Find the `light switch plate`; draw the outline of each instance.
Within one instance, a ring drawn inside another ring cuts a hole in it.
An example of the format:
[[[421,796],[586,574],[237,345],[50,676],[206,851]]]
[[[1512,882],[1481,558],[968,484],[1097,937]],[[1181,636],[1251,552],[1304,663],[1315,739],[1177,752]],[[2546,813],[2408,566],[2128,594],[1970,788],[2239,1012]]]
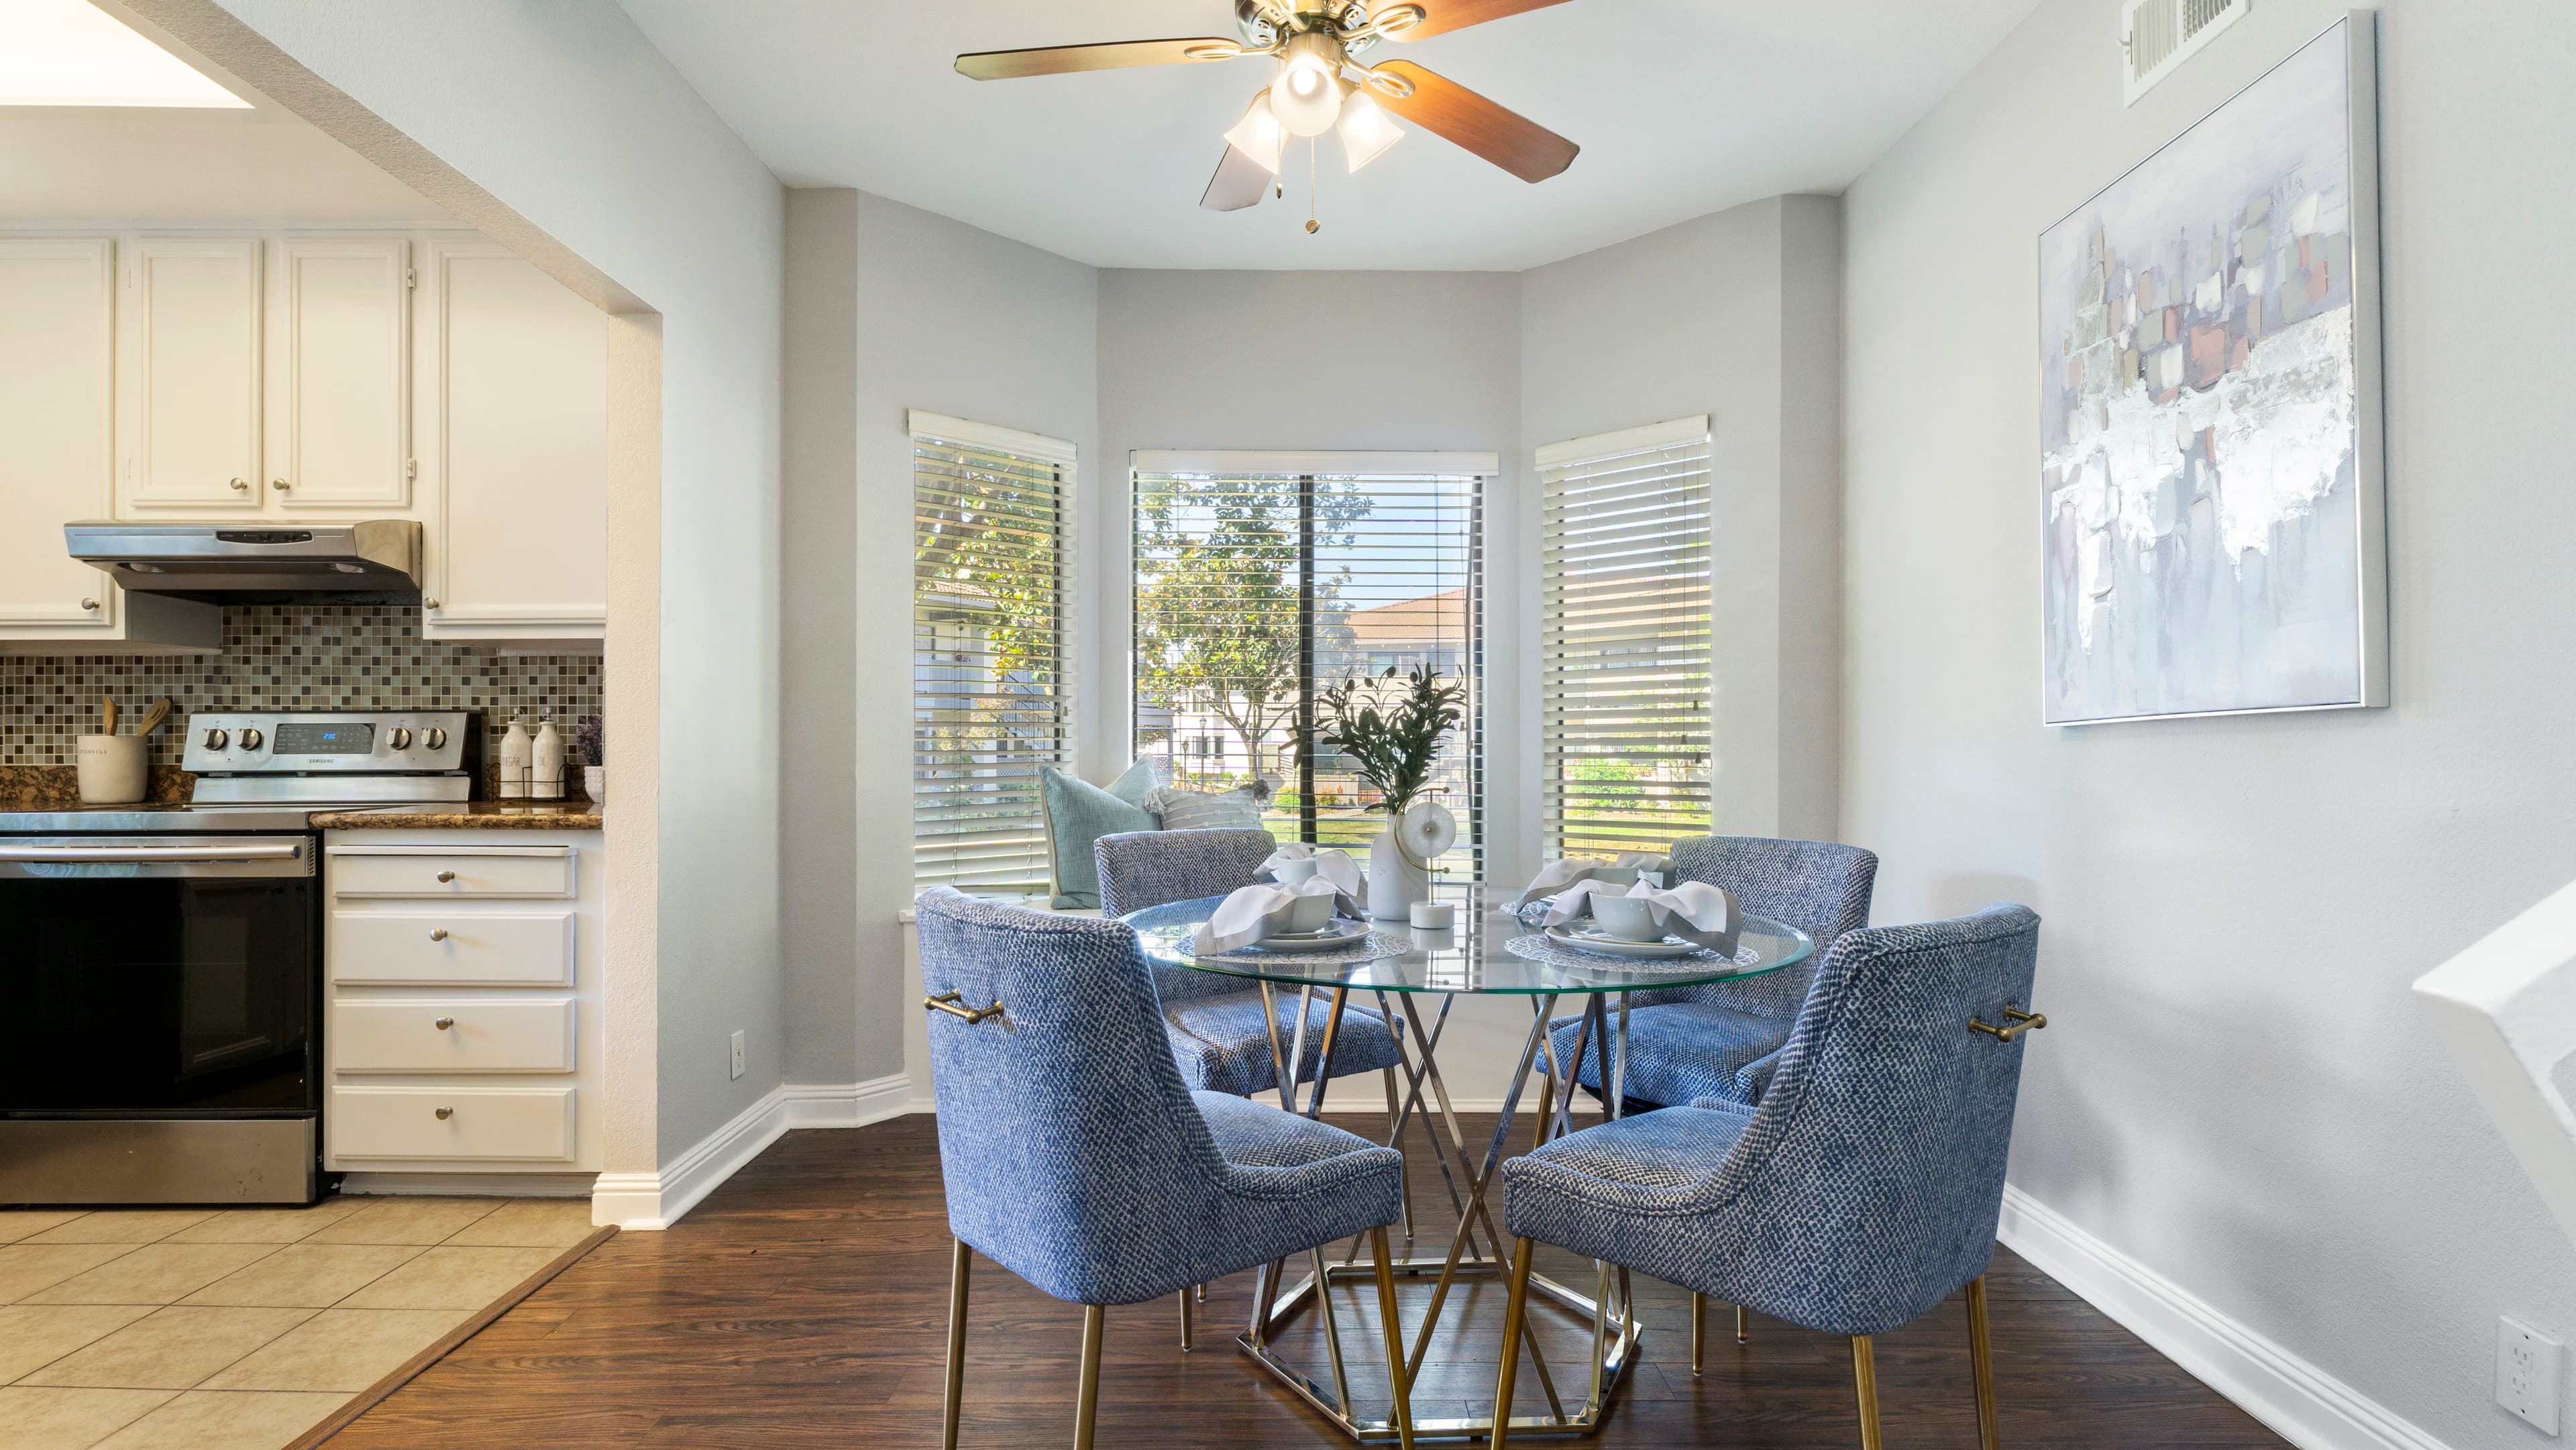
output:
[[[730,1076],[735,1079],[742,1077],[746,1070],[745,1031],[737,1029],[730,1034]]]
[[[2560,1367],[2563,1356],[2561,1343],[2509,1317],[2500,1318],[2496,1365],[2496,1402],[2546,1434],[2559,1434],[2561,1392]]]

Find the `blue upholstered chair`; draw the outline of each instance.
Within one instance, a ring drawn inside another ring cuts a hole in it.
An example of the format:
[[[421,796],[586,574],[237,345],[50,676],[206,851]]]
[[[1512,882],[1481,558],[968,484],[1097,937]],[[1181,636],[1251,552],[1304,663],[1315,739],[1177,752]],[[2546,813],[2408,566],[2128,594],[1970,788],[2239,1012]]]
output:
[[[1814,1329],[1852,1337],[1864,1450],[1881,1446],[1870,1336],[1905,1325],[1965,1285],[1982,1444],[1997,1444],[1982,1280],[1992,1257],[2025,1034],[2046,1021],[2029,1013],[2039,917],[2008,902],[1957,920],[1848,932],[1819,967],[1769,1090],[1755,1109],[1715,1098],[1607,1123],[1567,1135],[1505,1165],[1507,1226],[1518,1242],[1502,1343],[1516,1345],[1534,1240],[1626,1267]],[[1513,1386],[1516,1356],[1506,1351],[1498,1381],[1496,1450]]]
[[[1112,834],[1098,838],[1094,846],[1104,917],[1126,917],[1143,910],[1219,896],[1253,883],[1254,873],[1277,847],[1268,833],[1250,828]],[[1191,1088],[1247,1096],[1279,1087],[1262,995],[1238,978],[1184,969],[1156,967],[1154,978],[1172,1048],[1185,1083]],[[1382,1070],[1391,1117],[1400,1106],[1393,1070],[1400,1060],[1386,1019],[1354,1004],[1347,1008],[1329,1066],[1334,1077]],[[1320,1067],[1329,1007],[1320,997],[1310,1005],[1298,1082],[1314,1082]],[[1294,1041],[1296,1004],[1290,998],[1279,1003],[1283,1039]],[[1160,923],[1150,916],[1133,922],[1146,927]]]
[[[1816,940],[1817,956],[1807,965],[1743,981],[1632,994],[1622,1088],[1632,1112],[1715,1097],[1744,1105],[1756,1103],[1769,1082],[1814,974],[1815,964],[1841,935],[1867,924],[1877,862],[1873,852],[1845,844],[1782,839],[1713,836],[1677,841],[1671,850],[1676,879],[1711,883],[1735,892],[1744,911],[1801,928]],[[1588,1038],[1576,1079],[1598,1094],[1606,1091],[1608,1046]],[[1566,1017],[1551,1024],[1550,1037],[1560,1063],[1571,1064],[1580,1017]]]
[[[1306,1252],[1321,1264],[1319,1246],[1363,1232],[1372,1239],[1398,1421],[1411,1445],[1385,1226],[1400,1217],[1399,1154],[1327,1125],[1226,1094],[1185,1089],[1166,1046],[1151,977],[1130,930],[1117,922],[1053,915],[975,900],[942,887],[918,898],[917,911],[942,1168],[954,1245],[944,1429],[949,1450],[957,1446],[971,1251],[979,1251],[1054,1297],[1086,1305],[1076,1446],[1091,1445],[1105,1307],[1178,1294],[1186,1349],[1192,1285]]]

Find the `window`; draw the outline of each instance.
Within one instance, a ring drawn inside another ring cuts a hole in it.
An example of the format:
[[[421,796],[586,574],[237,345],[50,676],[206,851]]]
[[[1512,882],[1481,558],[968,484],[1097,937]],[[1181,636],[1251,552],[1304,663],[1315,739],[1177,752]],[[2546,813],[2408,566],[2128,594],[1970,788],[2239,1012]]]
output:
[[[982,895],[1041,895],[1050,880],[1038,771],[1070,760],[1073,748],[1071,525],[1076,456],[1070,443],[917,411],[910,413],[916,510],[914,638],[914,859],[916,886],[950,885]]]
[[[1260,775],[1277,784],[1265,820],[1277,839],[1363,848],[1387,823],[1349,763],[1323,746],[1310,758],[1296,744],[1312,724],[1319,690],[1358,675],[1427,666],[1466,685],[1466,718],[1445,743],[1432,794],[1460,818],[1459,845],[1435,865],[1449,879],[1481,876],[1482,485],[1499,466],[1492,455],[1192,454],[1141,451],[1133,479],[1135,750],[1169,762],[1176,785],[1223,790]]]
[[[1709,420],[1704,416],[1553,444],[1537,451],[1543,489],[1542,737],[1545,846],[1550,857],[1661,850],[1677,839],[1711,830],[1712,608]]]

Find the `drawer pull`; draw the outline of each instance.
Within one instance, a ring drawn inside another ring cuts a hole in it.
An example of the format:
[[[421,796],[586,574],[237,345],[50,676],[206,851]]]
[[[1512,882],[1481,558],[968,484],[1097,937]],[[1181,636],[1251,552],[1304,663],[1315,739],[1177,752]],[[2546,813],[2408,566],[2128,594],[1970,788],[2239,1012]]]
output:
[[[450,934],[443,928],[433,928],[429,934],[429,939],[435,942],[445,941]]]
[[[449,1016],[441,1016],[434,1020],[434,1025],[437,1030],[445,1031],[451,1029],[454,1024],[454,1019]]]
[[[451,883],[456,879],[455,872],[451,870],[440,870],[436,875],[435,880],[441,884]]]
[[[449,1119],[452,1115],[453,1111],[452,1107],[441,1106],[435,1109],[436,1118],[443,1121]]]

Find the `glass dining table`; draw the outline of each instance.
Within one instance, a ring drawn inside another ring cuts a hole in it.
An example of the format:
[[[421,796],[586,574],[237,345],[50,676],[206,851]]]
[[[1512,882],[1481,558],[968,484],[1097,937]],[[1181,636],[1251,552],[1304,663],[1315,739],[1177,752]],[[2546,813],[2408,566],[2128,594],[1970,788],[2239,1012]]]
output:
[[[1157,965],[1243,978],[1261,991],[1282,1107],[1314,1118],[1324,1110],[1334,1043],[1345,1029],[1389,1032],[1398,1058],[1400,1106],[1390,1117],[1387,1144],[1400,1149],[1419,1118],[1458,1222],[1444,1257],[1398,1259],[1396,1275],[1435,1282],[1407,1356],[1408,1382],[1418,1375],[1453,1286],[1463,1277],[1500,1277],[1507,1269],[1510,1246],[1488,1205],[1526,1081],[1542,1072],[1536,1143],[1572,1131],[1573,1087],[1589,1052],[1612,1117],[1623,1104],[1630,994],[1760,976],[1802,964],[1815,952],[1810,936],[1793,926],[1747,915],[1732,960],[1706,950],[1649,961],[1598,956],[1526,926],[1511,909],[1518,893],[1480,886],[1437,890],[1435,898],[1455,905],[1457,926],[1440,932],[1372,922],[1365,942],[1329,952],[1299,953],[1252,948],[1203,957],[1193,950],[1196,932],[1223,898],[1174,902],[1127,915],[1147,959]],[[1534,1273],[1531,1303],[1551,1302],[1593,1327],[1582,1405],[1569,1411],[1527,1322],[1522,1337],[1550,1413],[1512,1417],[1513,1434],[1587,1434],[1597,1430],[1641,1342],[1625,1269],[1597,1263],[1590,1295]],[[1533,1017],[1504,1089],[1500,1117],[1474,1161],[1440,1065],[1440,1040],[1458,996],[1522,997]],[[1325,1287],[1370,1276],[1354,1257],[1335,1267],[1317,1259],[1317,1272],[1283,1290],[1285,1260],[1263,1267],[1241,1349],[1357,1441],[1398,1440],[1392,1419],[1361,1417],[1353,1404],[1332,1315],[1323,1316],[1332,1386],[1321,1385],[1273,1349],[1274,1329]],[[1414,1418],[1412,1438],[1457,1440],[1489,1437],[1491,1417]],[[1561,1060],[1549,1028],[1566,997],[1582,999],[1571,1049]],[[1320,995],[1327,1003],[1311,1080],[1300,1082],[1310,1005]],[[1296,1008],[1283,1035],[1281,994],[1295,993]],[[1377,1016],[1345,1012],[1355,996],[1371,1000]],[[1388,994],[1408,999],[1399,1011]]]

